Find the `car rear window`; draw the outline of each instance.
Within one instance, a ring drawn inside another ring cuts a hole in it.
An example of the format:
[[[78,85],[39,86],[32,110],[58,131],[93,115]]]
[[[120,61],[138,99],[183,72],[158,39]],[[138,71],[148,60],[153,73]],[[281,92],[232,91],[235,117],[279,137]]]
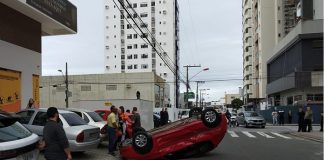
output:
[[[63,113],[61,114],[63,117],[67,122],[70,126],[74,126],[85,125],[86,123],[81,117],[74,113]]]
[[[98,113],[94,112],[87,112],[87,114],[94,120],[92,121],[99,122],[104,121],[99,115]]]
[[[16,122],[9,126],[7,126],[1,122],[0,123],[0,142],[7,142],[22,139],[30,136],[32,133],[24,127],[18,122]]]

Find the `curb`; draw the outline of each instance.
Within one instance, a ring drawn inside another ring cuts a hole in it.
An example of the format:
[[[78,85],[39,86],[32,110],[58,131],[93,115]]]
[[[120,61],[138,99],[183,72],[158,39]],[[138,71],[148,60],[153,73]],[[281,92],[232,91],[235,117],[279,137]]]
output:
[[[288,134],[298,137],[305,139],[314,141],[318,142],[323,143],[323,138],[317,138],[310,136],[297,134],[292,132],[288,133]]]

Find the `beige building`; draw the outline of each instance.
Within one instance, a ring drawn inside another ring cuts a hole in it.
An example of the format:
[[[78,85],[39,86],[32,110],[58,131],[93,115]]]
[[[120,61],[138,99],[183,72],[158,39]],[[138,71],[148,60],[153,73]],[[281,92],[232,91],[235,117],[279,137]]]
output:
[[[266,97],[267,71],[267,65],[266,63],[272,53],[273,48],[275,44],[275,26],[274,28],[275,15],[274,11],[275,5],[275,1],[270,0],[243,0],[242,13],[243,23],[243,66],[244,70],[243,71],[244,78],[243,99],[246,104],[252,102],[258,104],[263,101]]]
[[[169,92],[168,86],[162,78],[151,72],[145,73],[127,73],[105,74],[74,75],[68,76],[69,90],[69,106],[78,107],[79,102],[84,101],[94,101],[117,100],[134,100],[138,99],[138,93],[140,93],[139,97],[141,100],[153,102],[152,108],[154,107],[158,108],[169,104],[169,99],[165,98]],[[65,84],[65,77],[61,75],[61,76],[42,76],[40,82],[41,107],[48,107],[52,106],[57,107],[65,107],[65,93],[66,89]]]
[[[230,105],[231,105],[231,102],[235,99],[240,99],[240,94],[225,94],[225,103],[224,101],[225,106]]]

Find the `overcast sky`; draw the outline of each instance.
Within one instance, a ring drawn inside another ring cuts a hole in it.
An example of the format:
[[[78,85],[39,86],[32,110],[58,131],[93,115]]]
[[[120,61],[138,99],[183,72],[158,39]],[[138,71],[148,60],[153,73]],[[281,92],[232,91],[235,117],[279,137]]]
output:
[[[230,93],[238,93],[238,87],[242,86],[243,81],[230,81],[220,82],[216,80],[231,79],[242,79],[242,55],[241,6],[241,0],[220,1],[210,0],[179,0],[180,14],[180,56],[181,72],[185,75],[185,69],[181,66],[188,65],[201,64],[202,68],[190,69],[189,78],[204,68],[209,68],[209,71],[203,72],[191,80],[200,80],[213,81],[200,85],[199,88],[206,88],[210,89],[208,99],[210,101],[218,100],[223,97],[225,92]],[[65,62],[68,62],[69,68],[69,74],[79,74],[100,73],[104,73],[104,26],[103,22],[104,18],[104,13],[103,0],[69,0],[78,7],[78,33],[75,35],[43,37],[42,46],[42,69],[43,75],[56,75],[61,74],[56,70],[60,69],[64,70]],[[192,82],[191,87],[195,91],[196,85]],[[183,83],[180,90],[185,90]]]

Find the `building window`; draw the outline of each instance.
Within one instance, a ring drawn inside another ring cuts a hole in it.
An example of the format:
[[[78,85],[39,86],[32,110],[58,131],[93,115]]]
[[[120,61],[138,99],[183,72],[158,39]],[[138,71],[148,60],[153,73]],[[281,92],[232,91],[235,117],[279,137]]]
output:
[[[116,58],[116,55],[114,55],[114,58]]]
[[[136,14],[137,13],[133,14],[133,18],[137,18],[139,16]]]
[[[107,5],[104,7],[107,9],[109,9],[109,6]]]
[[[114,35],[114,38],[116,38],[116,35]]]
[[[145,18],[143,17],[148,17],[148,14],[146,13],[142,13],[141,12],[140,17]]]
[[[132,49],[132,45],[128,45],[127,48],[128,49]]]
[[[151,6],[155,6],[155,2],[153,2],[155,1],[151,2]]]
[[[136,54],[134,54],[134,59],[137,59],[138,57],[138,55]]]
[[[117,90],[117,85],[106,85],[106,90]]]
[[[147,23],[143,23],[139,26],[142,28],[144,28],[148,27],[148,24]]]
[[[124,70],[125,69],[125,65],[121,65],[121,69]]]
[[[144,59],[148,58],[148,54],[143,54],[142,53],[141,58]]]
[[[125,59],[125,55],[121,55],[121,59]]]
[[[146,64],[142,64],[141,67],[143,69],[147,69],[148,67],[148,65]]]
[[[106,49],[109,49],[109,46],[106,46]]]
[[[127,29],[131,29],[132,27],[132,25],[131,24],[127,24]]]
[[[116,25],[114,25],[114,28],[116,28]]]
[[[115,67],[116,68],[117,68],[116,64]]]
[[[148,48],[148,45],[147,44],[143,44],[142,43],[141,48]]]
[[[137,44],[134,44],[133,48],[136,49],[137,49]]]
[[[133,8],[137,8],[137,3],[134,3],[133,6]]]
[[[147,38],[149,36],[147,35],[149,34],[145,33],[141,35],[141,38]]]
[[[91,86],[89,85],[82,85],[81,87],[81,91],[91,91]]]
[[[132,39],[132,34],[128,34],[127,37],[127,39]]]
[[[132,59],[132,54],[128,55],[127,54],[127,59]]]
[[[132,65],[128,65],[127,68],[128,69],[133,69],[133,66]]]
[[[137,69],[137,64],[135,64],[134,67],[134,69]]]
[[[146,3],[142,3],[141,2],[140,7],[147,7],[149,5]]]
[[[136,34],[133,35],[134,39],[137,39],[138,35]]]
[[[110,68],[110,66],[106,66],[106,69],[109,70]]]

